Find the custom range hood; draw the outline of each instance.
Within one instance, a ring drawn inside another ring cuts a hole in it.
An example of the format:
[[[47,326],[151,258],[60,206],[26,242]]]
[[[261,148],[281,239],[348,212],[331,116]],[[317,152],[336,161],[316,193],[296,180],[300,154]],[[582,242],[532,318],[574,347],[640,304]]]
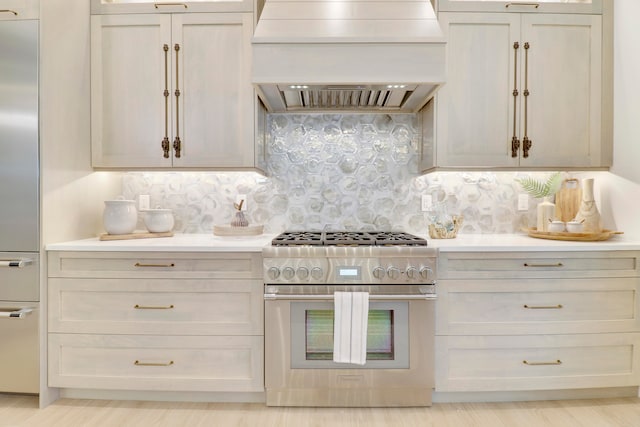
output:
[[[255,30],[252,47],[253,57],[252,81],[269,112],[361,111],[414,113],[421,109],[445,80],[445,38],[439,26],[431,3],[427,0],[266,0]]]

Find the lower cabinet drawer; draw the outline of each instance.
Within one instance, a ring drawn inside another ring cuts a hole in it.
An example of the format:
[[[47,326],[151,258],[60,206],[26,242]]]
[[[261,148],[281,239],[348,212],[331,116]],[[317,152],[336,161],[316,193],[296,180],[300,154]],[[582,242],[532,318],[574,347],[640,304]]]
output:
[[[567,389],[601,387],[635,386],[640,384],[640,356],[639,352],[640,334],[635,333],[613,334],[547,335],[513,336],[436,336],[436,391],[483,391]]]
[[[173,279],[96,279],[74,278],[50,278],[48,285],[49,311],[49,332],[64,333],[133,334],[192,335],[263,335],[263,280]]]
[[[48,352],[49,386],[55,387],[131,390],[260,392],[264,391],[263,376],[263,336],[158,336],[59,334],[49,334]]]

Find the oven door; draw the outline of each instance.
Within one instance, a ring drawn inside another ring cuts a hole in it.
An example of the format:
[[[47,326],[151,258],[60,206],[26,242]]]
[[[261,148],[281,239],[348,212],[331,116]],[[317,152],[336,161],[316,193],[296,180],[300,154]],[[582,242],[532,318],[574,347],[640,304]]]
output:
[[[330,292],[313,295],[280,294],[272,292],[265,294],[265,382],[267,406],[365,406],[427,406],[431,404],[431,395],[434,384],[433,375],[434,311],[435,295],[380,295],[370,294],[369,321],[367,340],[367,362],[363,366],[333,362],[333,296]]]

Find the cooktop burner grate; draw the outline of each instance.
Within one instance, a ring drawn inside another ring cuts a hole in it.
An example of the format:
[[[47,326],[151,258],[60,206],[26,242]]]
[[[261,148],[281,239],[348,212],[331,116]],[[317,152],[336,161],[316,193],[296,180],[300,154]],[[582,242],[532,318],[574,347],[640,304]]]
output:
[[[294,246],[303,245],[326,246],[427,246],[427,240],[414,235],[402,232],[391,232],[385,231],[363,232],[333,231],[331,232],[284,232],[272,240],[272,246]]]

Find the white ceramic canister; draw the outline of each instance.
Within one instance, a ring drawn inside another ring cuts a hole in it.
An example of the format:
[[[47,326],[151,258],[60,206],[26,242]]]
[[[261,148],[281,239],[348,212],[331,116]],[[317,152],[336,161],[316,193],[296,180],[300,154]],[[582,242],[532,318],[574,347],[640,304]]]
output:
[[[137,224],[137,212],[134,200],[126,200],[121,196],[114,200],[105,201],[105,208],[103,214],[103,224],[107,233],[112,235],[129,234],[133,232]]]
[[[165,209],[157,208],[155,209],[149,209],[144,211],[144,222],[148,231],[154,233],[160,233],[172,231],[174,224],[174,217],[171,209]]]

